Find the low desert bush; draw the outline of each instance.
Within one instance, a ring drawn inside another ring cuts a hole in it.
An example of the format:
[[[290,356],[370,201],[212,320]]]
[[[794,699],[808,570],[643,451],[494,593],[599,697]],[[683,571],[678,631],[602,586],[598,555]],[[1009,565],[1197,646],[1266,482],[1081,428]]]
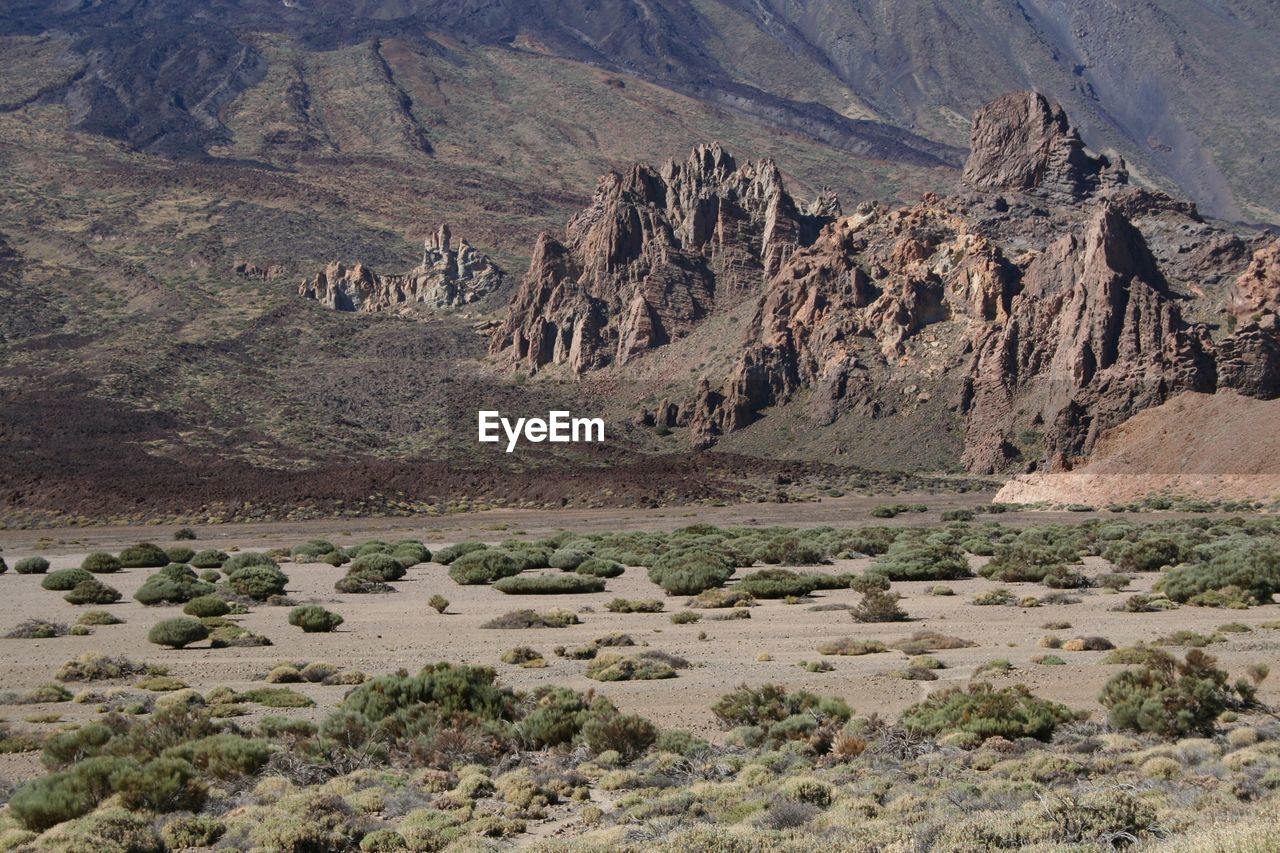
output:
[[[361,555],[354,558],[347,569],[347,576],[356,577],[377,583],[389,583],[399,580],[407,574],[406,564],[390,555],[375,552]]]
[[[93,575],[84,569],[74,568],[64,568],[48,573],[41,581],[42,588],[52,591],[69,591],[82,582],[95,580]]]
[[[931,651],[948,650],[976,647],[976,643],[960,638],[943,634],[933,630],[916,631],[911,637],[889,643],[889,648],[901,651],[909,655],[913,655]]]
[[[703,616],[695,611],[687,610],[677,612],[670,614],[669,618],[672,624],[680,625],[697,623]]]
[[[81,567],[84,571],[95,573],[113,573],[119,571],[122,567],[122,561],[107,552],[95,552],[86,556],[82,562]]]
[[[621,613],[655,613],[662,612],[664,608],[664,602],[659,599],[631,599],[615,598],[605,604],[605,609],[610,612]]]
[[[112,680],[131,677],[147,670],[147,666],[123,657],[110,657],[91,652],[63,663],[53,677],[60,682],[89,682],[101,680]]]
[[[98,605],[115,603],[123,597],[119,591],[97,580],[82,581],[64,595],[65,600],[74,605],[98,604]]]
[[[189,562],[193,567],[201,569],[220,569],[229,558],[227,553],[214,549],[206,549],[198,552],[193,556]]]
[[[318,605],[303,605],[292,609],[288,616],[289,624],[300,628],[306,633],[328,633],[333,631],[343,623],[343,617]]]
[[[696,595],[706,590],[721,586],[731,577],[735,568],[732,561],[722,553],[694,547],[675,549],[660,556],[648,570],[649,579],[660,586],[670,595]]]
[[[588,663],[585,674],[587,678],[599,681],[626,681],[663,679],[676,677],[676,669],[664,660],[641,656],[627,656],[615,654],[599,654]]]
[[[449,600],[443,596],[438,594],[433,594],[428,600],[428,605],[438,613],[443,614],[446,612],[450,604]]]
[[[884,554],[874,561],[868,571],[884,575],[893,581],[935,581],[956,580],[971,577],[972,573],[963,552],[954,545],[932,543],[924,540],[903,538],[895,541]]]
[[[1247,598],[1257,603],[1270,603],[1273,593],[1280,589],[1280,541],[1250,539],[1242,543],[1223,547],[1203,562],[1182,563],[1167,571],[1157,584],[1156,589],[1163,592],[1172,600],[1178,602],[1190,602],[1202,595],[1234,588],[1243,592]]]
[[[520,595],[547,595],[603,592],[606,585],[604,579],[575,573],[564,573],[560,574],[522,575],[502,578],[493,584],[494,589],[505,594]]]
[[[856,656],[879,653],[887,651],[885,644],[877,640],[861,640],[846,637],[821,643],[816,650],[823,655]]]
[[[22,575],[45,574],[48,570],[50,566],[49,561],[42,557],[36,556],[20,559],[14,563],[13,569],[16,574]]]
[[[264,601],[272,596],[283,595],[289,580],[287,576],[273,561],[247,564],[236,568],[224,568],[227,574],[227,584],[236,594],[259,601]]]
[[[909,616],[897,603],[902,599],[898,594],[881,590],[868,590],[857,605],[849,611],[851,617],[854,621],[866,623],[876,623],[908,621]]]
[[[225,616],[231,612],[231,607],[224,598],[214,595],[200,596],[189,601],[183,606],[183,613],[197,618]]]
[[[592,557],[581,562],[575,570],[578,574],[600,578],[613,578],[622,575],[625,571],[625,565],[614,560]]]
[[[192,643],[207,639],[209,635],[209,630],[200,620],[187,617],[178,617],[170,619],[163,620],[152,627],[148,634],[148,640],[155,644],[177,649],[183,648]]]
[[[8,639],[48,639],[63,636],[68,633],[67,625],[37,618],[25,620],[3,636]]]
[[[1257,683],[1241,679],[1234,685],[1228,684],[1229,674],[1218,667],[1214,658],[1197,649],[1189,650],[1182,662],[1162,650],[1147,647],[1142,650],[1142,664],[1116,674],[1104,686],[1098,701],[1108,710],[1110,723],[1115,727],[1172,738],[1211,733],[1220,713],[1237,704],[1251,704],[1254,700]]]
[[[574,612],[563,610],[557,610],[541,613],[528,609],[509,612],[483,623],[482,628],[499,629],[558,628],[580,624],[580,620]]]
[[[152,543],[144,542],[127,547],[119,553],[119,563],[126,568],[156,568],[165,566],[171,562],[163,549]]]
[[[518,575],[523,569],[523,563],[505,551],[496,549],[472,550],[453,559],[449,565],[449,576],[457,583],[463,585],[489,584],[501,579]]]
[[[765,569],[743,577],[737,581],[733,588],[747,593],[758,599],[779,599],[794,596],[807,596],[817,587],[817,581],[813,576],[805,575],[785,569]]]
[[[117,616],[105,610],[91,610],[81,614],[77,620],[77,625],[92,626],[99,626],[121,624],[125,621]]]
[[[977,682],[963,689],[957,687],[941,690],[904,711],[898,722],[910,732],[936,737],[953,732],[967,732],[984,738],[996,736],[1014,739],[1025,736],[1048,741],[1058,725],[1076,720],[1078,716],[1064,705],[1036,697],[1022,684],[997,688],[987,682]]]
[[[434,562],[444,565],[451,565],[457,558],[469,553],[485,550],[489,546],[480,542],[462,542],[440,549],[434,553]]]

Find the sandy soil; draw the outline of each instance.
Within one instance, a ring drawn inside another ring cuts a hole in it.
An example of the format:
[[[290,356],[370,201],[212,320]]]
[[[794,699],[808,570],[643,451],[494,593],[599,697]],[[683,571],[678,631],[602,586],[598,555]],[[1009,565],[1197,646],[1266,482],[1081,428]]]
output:
[[[1216,394],[1183,393],[1158,407],[1146,410],[1105,434],[1088,463],[1070,472],[1016,476],[999,491],[997,500],[1018,503],[1048,502],[1060,504],[1079,502],[1102,505],[1160,494],[1235,500],[1276,500],[1280,495],[1280,402],[1251,399],[1228,391]]]
[[[92,650],[170,666],[174,675],[203,690],[224,684],[241,690],[257,684],[280,661],[322,661],[375,674],[442,660],[495,666],[505,684],[524,689],[553,683],[601,691],[626,710],[641,713],[662,725],[686,727],[712,737],[719,735],[707,706],[728,689],[742,683],[776,682],[845,697],[860,712],[891,716],[930,691],[967,680],[978,665],[998,657],[1010,660],[1016,669],[999,678],[1026,683],[1039,694],[1097,712],[1097,691],[1117,667],[1100,664],[1103,652],[1058,652],[1067,666],[1032,664],[1046,621],[1070,621],[1059,636],[1104,635],[1120,646],[1186,628],[1207,632],[1231,620],[1253,625],[1280,618],[1280,606],[1228,611],[1187,607],[1168,613],[1128,614],[1108,610],[1127,596],[1087,590],[1078,604],[1029,608],[973,606],[973,595],[998,585],[982,579],[953,582],[954,597],[931,596],[932,583],[895,583],[913,623],[886,625],[857,625],[842,611],[811,611],[811,604],[857,603],[859,594],[846,590],[822,592],[801,606],[770,601],[752,609],[752,619],[676,626],[663,614],[613,614],[603,608],[612,597],[653,598],[662,594],[638,568],[610,581],[605,593],[565,596],[508,596],[485,586],[458,586],[437,563],[417,566],[387,595],[337,595],[332,586],[344,571],[324,564],[284,563],[293,600],[319,602],[345,616],[345,625],[332,635],[307,635],[286,623],[287,608],[262,606],[238,620],[276,645],[264,648],[164,650],[145,641],[150,626],[180,609],[143,607],[130,597],[152,570],[130,570],[103,578],[126,596],[112,608],[127,624],[97,628],[94,636],[33,640],[0,639],[0,683],[6,689],[26,689],[48,682],[59,663]],[[692,513],[596,511],[567,515],[492,513],[421,525],[369,521],[202,529],[199,545],[246,549],[293,544],[318,535],[344,546],[379,535],[422,535],[431,547],[470,537],[496,541],[526,530],[531,536],[563,527],[584,530],[675,527],[695,520],[730,522],[745,511],[741,507]],[[906,663],[900,652],[849,658],[828,657],[835,671],[809,674],[796,665],[820,657],[814,649],[822,641],[845,636],[891,641],[926,627],[979,643],[975,648],[935,653],[947,664],[936,682],[903,681],[889,674]],[[616,630],[629,633],[640,645],[686,657],[693,665],[675,680],[602,684],[584,677],[585,662],[554,657],[552,647],[579,645]],[[0,575],[0,634],[27,617],[73,623],[80,610],[40,587],[40,576]],[[871,522],[856,498],[815,505],[760,505],[755,516],[761,523],[858,525]],[[171,545],[161,529],[103,529],[81,532],[75,542],[47,542],[43,552],[55,568],[77,566],[87,552],[148,538]],[[583,624],[563,629],[508,631],[479,628],[491,617],[522,607],[579,610]],[[1258,628],[1210,649],[1234,672],[1255,661],[1274,661],[1280,648],[1280,631]],[[22,722],[28,715],[55,712],[65,721],[93,718],[93,704],[3,706],[0,716],[17,725],[49,726]],[[317,701],[317,709],[254,712],[320,717],[344,696],[346,686],[294,685]],[[551,661],[546,669],[524,669],[498,662],[502,650],[518,645],[532,645]],[[0,776],[20,780],[40,771],[32,755],[0,756]],[[11,561],[28,553],[32,532],[5,533],[5,556]],[[452,601],[449,615],[437,615],[425,603],[437,591]],[[1042,524],[1058,515],[1023,513],[1001,521]],[[869,560],[840,561],[825,571],[862,570]],[[904,518],[914,523],[938,523],[937,510]],[[1134,591],[1150,588],[1157,576],[1147,574],[1133,584]],[[1029,595],[1045,595],[1044,586],[1011,584]],[[1280,701],[1280,690],[1273,683],[1263,692],[1265,701]],[[962,497],[930,500],[938,507],[965,501]],[[667,598],[667,612],[680,609],[683,598]],[[1090,560],[1090,572],[1107,570],[1102,560]]]

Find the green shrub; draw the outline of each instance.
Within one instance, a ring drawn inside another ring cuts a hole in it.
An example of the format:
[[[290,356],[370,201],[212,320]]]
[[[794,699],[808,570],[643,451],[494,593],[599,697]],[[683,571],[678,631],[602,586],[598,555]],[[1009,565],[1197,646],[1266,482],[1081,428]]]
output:
[[[999,736],[1011,739],[1026,737],[1048,740],[1058,725],[1076,720],[1077,715],[1061,704],[1036,697],[1025,686],[1020,684],[997,688],[986,681],[968,685],[967,690],[956,687],[941,690],[904,711],[898,722],[910,732],[935,737],[954,732],[968,732],[983,738]]]
[[[254,564],[232,569],[223,569],[228,572],[227,583],[235,593],[261,602],[274,595],[282,595],[288,583],[288,577],[272,562]]]
[[[541,613],[528,609],[509,612],[483,623],[482,628],[497,629],[561,628],[581,623],[577,615],[570,611],[558,610]]]
[[[347,572],[347,576],[356,576],[369,581],[387,583],[402,579],[407,572],[405,564],[391,556],[379,553],[370,553],[356,557],[349,566]]]
[[[450,604],[448,599],[441,595],[435,594],[430,597],[428,601],[428,606],[432,607],[438,614],[444,614],[447,610]]]
[[[111,554],[104,552],[95,552],[86,556],[82,562],[81,567],[84,571],[95,573],[113,573],[119,571],[122,567],[121,561]]]
[[[577,737],[585,720],[588,706],[581,693],[562,687],[541,688],[533,694],[534,706],[519,723],[517,730],[521,738],[528,747],[538,749],[571,742]]]
[[[41,584],[42,588],[52,591],[69,591],[80,583],[94,580],[93,575],[83,569],[71,568],[65,568],[48,573],[42,580]]]
[[[971,603],[980,606],[1010,606],[1016,604],[1018,600],[1016,596],[1008,589],[1004,588],[998,588],[976,595]]]
[[[148,635],[148,640],[155,644],[177,649],[182,648],[192,643],[207,639],[209,635],[209,629],[197,619],[186,617],[178,617],[170,619],[163,620],[152,627]]]
[[[698,622],[701,618],[701,614],[694,611],[681,611],[670,614],[669,618],[672,624],[680,625]]]
[[[506,594],[528,595],[590,593],[605,591],[605,581],[600,578],[573,573],[571,574],[535,575],[524,575],[502,578],[493,584],[493,589]]]
[[[143,542],[128,547],[120,552],[119,561],[124,568],[155,568],[164,566],[171,562],[165,552],[153,543]]]
[[[1252,539],[1240,544],[1221,549],[1205,562],[1185,563],[1170,569],[1155,586],[1175,602],[1187,602],[1198,595],[1236,587],[1258,603],[1269,603],[1275,591],[1280,590],[1280,541]]]
[[[119,601],[122,596],[119,591],[94,579],[92,580],[82,581],[63,596],[65,600],[74,605],[97,604],[110,604]]]
[[[429,549],[421,542],[412,540],[406,540],[396,544],[390,556],[398,561],[406,567],[412,567],[431,560],[432,555]]]
[[[256,565],[277,566],[276,562],[269,555],[258,552],[239,552],[227,558],[220,567],[225,573],[229,574],[239,569]]]
[[[772,565],[804,566],[821,564],[827,562],[825,550],[820,544],[797,535],[784,535],[771,540],[756,548],[752,555],[754,560]]]
[[[251,738],[229,732],[210,735],[166,749],[162,756],[184,760],[212,778],[223,780],[229,780],[255,774],[265,766],[272,753],[271,745],[266,740]]]
[[[453,559],[449,565],[449,577],[462,586],[492,583],[500,579],[517,575],[523,570],[523,563],[505,551],[495,549],[471,550]]]
[[[168,849],[177,850],[193,848],[212,848],[226,832],[226,828],[222,821],[214,817],[201,815],[180,815],[167,822],[161,829],[161,837]]]
[[[196,568],[203,569],[220,569],[230,557],[227,553],[214,549],[208,549],[197,552],[188,562]]]
[[[338,549],[330,542],[320,539],[313,539],[292,548],[291,555],[300,562],[313,561],[332,553],[336,553]]]
[[[339,706],[342,710],[354,713],[375,724],[404,711],[411,711],[421,705],[428,705],[443,718],[469,713],[484,721],[511,720],[515,712],[515,697],[511,692],[495,685],[495,671],[490,668],[439,663],[426,666],[416,676],[386,675],[369,680],[352,690]]]
[[[196,552],[191,548],[184,546],[176,546],[165,550],[166,556],[169,562],[185,564],[190,562],[194,557]]]
[[[600,654],[588,663],[585,674],[590,679],[609,682],[616,681],[656,680],[676,677],[676,670],[665,661],[641,656],[627,656],[615,654]]]
[[[208,595],[195,598],[187,602],[183,608],[183,613],[200,618],[225,616],[231,612],[231,606],[222,598],[215,595]]]
[[[174,537],[175,541],[193,541],[198,538],[196,533],[191,527],[183,527],[174,532]]]
[[[1103,688],[1099,701],[1109,712],[1109,722],[1117,728],[1149,733],[1171,738],[1211,733],[1219,715],[1236,701],[1253,701],[1252,686],[1243,681],[1228,686],[1228,673],[1216,667],[1216,660],[1198,649],[1188,651],[1183,662],[1158,649],[1143,647],[1139,652],[1143,661],[1137,668],[1125,670],[1112,677]]]
[[[665,604],[659,599],[631,599],[615,598],[605,604],[605,609],[610,612],[621,613],[655,613],[663,611]]]
[[[859,622],[868,623],[900,622],[909,620],[908,614],[897,603],[902,599],[898,594],[881,590],[872,589],[863,594],[861,602],[849,611],[852,619]]]
[[[289,624],[301,628],[306,633],[327,633],[333,631],[345,621],[341,616],[318,605],[303,605],[292,609],[289,614],[288,619]]]
[[[1188,553],[1185,544],[1177,539],[1166,537],[1152,536],[1133,541],[1122,541],[1108,548],[1103,555],[1123,572],[1147,572],[1158,571],[1167,566],[1176,565],[1187,557]]]
[[[824,642],[817,647],[817,651],[824,655],[857,656],[886,652],[887,648],[883,642],[876,640],[860,640],[846,637]]]
[[[793,596],[808,596],[817,586],[817,580],[812,576],[804,575],[785,569],[765,569],[743,577],[732,588],[746,592],[758,599],[778,599]]]
[[[50,566],[49,561],[43,557],[33,556],[19,560],[14,564],[13,568],[16,573],[20,575],[45,574],[48,570]]]
[[[884,554],[873,562],[868,572],[884,575],[893,581],[932,581],[955,580],[973,576],[963,552],[955,545],[931,543],[925,540],[909,539],[899,539],[892,544]]]
[[[735,566],[725,555],[711,551],[695,548],[683,548],[667,552],[658,558],[650,568],[648,574],[650,580],[663,588],[669,595],[696,595],[706,590],[720,586],[732,576]]]
[[[942,522],[970,522],[974,520],[976,516],[975,512],[971,509],[967,508],[956,508],[958,509],[945,510],[941,515]]]
[[[560,548],[553,551],[548,560],[549,567],[566,571],[572,571],[576,569],[587,559],[589,555],[579,551]]]
[[[598,755],[608,751],[616,752],[625,761],[633,760],[654,744],[658,736],[658,728],[644,718],[634,715],[623,715],[605,700],[599,699],[594,702],[585,717],[582,727],[582,737],[588,748]]]
[[[98,756],[83,760],[71,769],[35,779],[22,785],[15,790],[8,804],[10,813],[26,828],[39,832],[92,811],[102,799],[110,795],[113,789],[111,779],[116,773],[137,766],[132,760],[111,756]]]
[[[470,541],[448,546],[435,552],[434,557],[434,562],[444,565],[450,565],[463,555],[487,549],[488,547],[485,543]]]
[[[821,697],[807,691],[788,692],[783,686],[768,684],[755,688],[744,685],[721,697],[711,709],[723,729],[736,729],[749,733],[745,739],[751,745],[778,745],[795,740],[807,741],[822,727],[838,725],[848,721],[852,713],[847,703],[836,697]]]
[[[100,610],[92,610],[81,614],[77,620],[77,625],[92,626],[99,626],[108,625],[121,624],[125,621],[117,616],[106,611]]]
[[[578,574],[601,578],[612,578],[622,575],[625,571],[623,564],[612,560],[595,557],[591,557],[581,562],[574,571]]]
[[[175,604],[185,603],[197,597],[212,594],[215,588],[212,584],[183,576],[177,580],[172,574],[157,573],[149,577],[135,593],[134,598],[144,605]]]
[[[182,759],[161,757],[153,760],[139,768],[123,768],[112,775],[111,782],[123,805],[134,810],[147,810],[162,813],[178,811],[198,811],[207,797],[207,788],[195,767]]]

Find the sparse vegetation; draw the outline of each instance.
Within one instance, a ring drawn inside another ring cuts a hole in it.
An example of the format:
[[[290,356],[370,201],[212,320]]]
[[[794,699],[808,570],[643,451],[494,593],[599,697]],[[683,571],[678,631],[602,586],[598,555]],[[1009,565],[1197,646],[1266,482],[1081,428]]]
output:
[[[344,621],[342,616],[318,605],[303,605],[292,609],[289,614],[288,619],[289,624],[300,628],[306,633],[328,633],[337,629]]]

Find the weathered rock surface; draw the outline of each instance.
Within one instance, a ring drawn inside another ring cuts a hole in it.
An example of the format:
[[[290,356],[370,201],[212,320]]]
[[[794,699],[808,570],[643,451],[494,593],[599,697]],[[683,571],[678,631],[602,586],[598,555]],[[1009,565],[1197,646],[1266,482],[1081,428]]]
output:
[[[1246,320],[1264,311],[1280,312],[1280,239],[1264,245],[1254,253],[1247,269],[1239,277],[1229,296],[1228,311],[1239,320]]]
[[[971,153],[965,164],[963,178],[966,183],[980,190],[1038,192],[1053,200],[1071,202],[1082,200],[1102,190],[1127,184],[1127,171],[1122,160],[1113,164],[1107,157],[1094,154],[1087,149],[1060,106],[1050,104],[1044,96],[1034,92],[1013,92],[995,99],[982,107],[974,118],[971,135]]]
[[[449,226],[443,225],[436,234],[425,239],[421,264],[413,271],[402,274],[380,274],[359,263],[349,265],[335,260],[314,277],[303,281],[298,288],[299,295],[339,311],[375,313],[415,304],[436,308],[458,307],[472,303],[492,293],[502,285],[505,274],[486,256],[462,240],[453,247]]]
[[[1180,393],[1231,390],[1263,400],[1280,396],[1280,334],[1276,320],[1280,256],[1275,243],[1242,238],[1201,219],[1192,205],[1126,183],[1124,168],[1086,151],[1060,109],[1033,93],[1015,93],[978,111],[963,192],[950,196],[926,195],[917,205],[893,211],[868,203],[807,236],[814,223],[781,190],[772,165],[737,168],[719,149],[699,149],[688,164],[606,178],[591,208],[571,223],[566,244],[544,237],[494,347],[527,368],[562,362],[578,373],[607,366],[626,377],[628,360],[697,331],[723,293],[753,306],[727,373],[702,376],[690,390],[647,388],[660,403],[635,415],[636,424],[685,427],[694,446],[708,446],[790,405],[791,428],[780,439],[853,421],[903,444],[902,459],[910,461],[914,433],[944,423],[959,436],[953,461],[977,472],[1069,469],[1090,455],[1104,432]],[[1227,324],[1222,289],[1234,280],[1228,306],[1237,319]],[[724,341],[722,324],[715,326],[716,346]]]
[[[636,355],[682,337],[723,302],[731,304],[756,291],[761,281],[778,271],[793,251],[813,241],[820,227],[838,214],[838,203],[827,193],[803,210],[785,190],[778,168],[769,160],[739,164],[718,144],[697,147],[685,162],[669,161],[659,168],[641,165],[602,177],[590,206],[568,224],[564,240],[542,234],[506,319],[494,335],[491,349],[515,365],[532,371],[549,364],[563,364],[576,374],[613,363],[623,364]]]

